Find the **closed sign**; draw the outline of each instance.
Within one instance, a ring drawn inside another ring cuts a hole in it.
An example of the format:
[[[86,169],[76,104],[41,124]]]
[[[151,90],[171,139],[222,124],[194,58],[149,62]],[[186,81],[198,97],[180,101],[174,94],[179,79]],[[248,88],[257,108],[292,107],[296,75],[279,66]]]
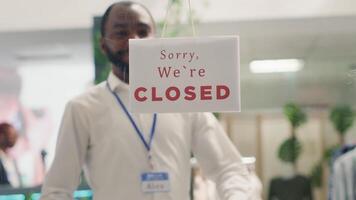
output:
[[[145,113],[160,112],[228,112],[230,111],[235,112],[240,111],[239,51],[239,41],[237,36],[224,36],[222,37],[184,38],[150,39],[137,39],[130,40],[130,103],[129,108],[131,112],[141,112]]]

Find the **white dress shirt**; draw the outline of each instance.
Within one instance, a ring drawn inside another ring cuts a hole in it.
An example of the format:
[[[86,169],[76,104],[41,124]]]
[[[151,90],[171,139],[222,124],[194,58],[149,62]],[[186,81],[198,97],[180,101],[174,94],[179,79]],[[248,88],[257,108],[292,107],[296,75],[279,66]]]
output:
[[[213,115],[209,113],[173,113],[157,114],[157,124],[151,150],[153,166],[155,170],[168,172],[170,177],[170,192],[150,194],[141,192],[140,174],[150,171],[147,157],[148,153],[128,118],[104,82],[94,87],[85,93],[69,102],[66,107],[59,133],[54,162],[47,175],[42,191],[42,200],[69,200],[80,181],[80,174],[83,167],[90,186],[93,191],[94,200],[188,200],[189,196],[191,168],[190,164],[191,152],[197,158],[205,174],[216,182],[222,200],[245,200],[250,189],[246,169],[241,161],[241,157]],[[126,106],[128,102],[128,85],[118,79],[111,73],[108,78],[109,85],[120,97]],[[147,142],[153,119],[153,114],[131,114],[139,128],[144,135]]]
[[[20,181],[21,177],[17,168],[15,159],[8,155],[2,150],[0,148],[0,159],[3,165],[7,175],[8,180],[11,186],[16,188],[21,186],[21,182]]]
[[[338,200],[355,199],[355,189],[354,189],[356,182],[355,184],[356,171],[355,173],[356,163],[356,149],[354,149],[341,156],[334,162],[333,166],[333,170],[334,172],[332,177],[333,185],[333,195],[332,199],[334,200]]]

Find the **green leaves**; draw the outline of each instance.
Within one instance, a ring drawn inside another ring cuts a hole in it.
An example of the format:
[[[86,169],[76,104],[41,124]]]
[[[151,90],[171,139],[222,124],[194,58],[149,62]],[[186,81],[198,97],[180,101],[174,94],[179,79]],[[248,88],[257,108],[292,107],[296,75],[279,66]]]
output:
[[[297,160],[297,159],[302,151],[302,146],[298,139],[294,137],[291,137],[283,142],[279,148],[278,152],[278,156],[282,161],[291,163],[295,163]]]
[[[310,176],[312,186],[315,187],[319,188],[321,187],[323,183],[322,180],[323,172],[323,168],[322,166],[323,162],[320,162],[316,164],[312,169]]]
[[[93,30],[92,37],[94,52],[95,72],[95,84],[97,84],[101,82],[106,80],[108,75],[111,70],[111,64],[101,50],[100,43],[101,34],[100,29],[101,17],[95,17],[94,20],[94,26]]]
[[[176,3],[180,3],[180,0],[171,0],[172,5],[173,4]]]
[[[334,127],[338,132],[340,138],[344,138],[344,136],[346,133],[348,129],[352,127],[355,117],[355,113],[350,106],[349,106],[343,105],[345,106],[337,106],[332,109],[329,117]],[[344,140],[342,139],[340,144],[333,146],[332,146],[325,150],[322,160],[314,166],[311,172],[310,176],[312,181],[312,185],[315,187],[321,187],[323,183],[322,182],[322,176],[323,170],[322,166],[324,162],[329,163],[330,165],[332,156],[336,149],[340,148],[340,146]]]
[[[295,104],[291,103],[284,105],[284,113],[287,118],[289,121],[292,127],[291,134],[290,138],[289,138],[283,142],[279,148],[278,153],[278,157],[284,162],[295,164],[298,158],[302,151],[302,145],[297,138],[296,139],[295,132],[296,128],[305,123],[307,119],[306,115],[302,110],[300,107]]]
[[[294,129],[295,129],[301,125],[306,122],[307,118],[305,113],[304,113],[300,107],[295,104],[291,103],[284,105],[284,113],[286,117],[287,117],[293,128]]]
[[[337,130],[339,134],[344,135],[350,127],[352,127],[355,117],[355,113],[350,106],[338,106],[333,108],[330,114],[330,120],[331,120],[333,124],[335,129]]]

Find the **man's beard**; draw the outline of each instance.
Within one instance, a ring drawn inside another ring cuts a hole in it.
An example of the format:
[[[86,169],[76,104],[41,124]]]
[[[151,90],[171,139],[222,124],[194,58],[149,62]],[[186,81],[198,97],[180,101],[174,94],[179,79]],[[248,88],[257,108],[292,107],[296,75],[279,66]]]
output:
[[[108,47],[106,52],[109,60],[114,66],[115,67],[121,71],[122,73],[127,74],[129,73],[129,64],[122,61],[121,57],[127,52],[126,50],[122,51],[112,52]]]

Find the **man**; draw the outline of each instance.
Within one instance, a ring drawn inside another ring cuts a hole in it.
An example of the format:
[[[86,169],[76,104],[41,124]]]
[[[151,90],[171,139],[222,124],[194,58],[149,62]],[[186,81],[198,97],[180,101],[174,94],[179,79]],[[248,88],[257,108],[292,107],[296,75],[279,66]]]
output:
[[[146,8],[138,3],[128,2],[119,2],[110,6],[103,16],[101,45],[104,52],[113,64],[112,71],[107,80],[69,102],[66,108],[59,135],[54,163],[48,173],[43,189],[42,200],[67,200],[72,199],[72,194],[79,183],[79,176],[83,167],[95,200],[144,200],[148,199],[165,200],[188,200],[190,183],[190,162],[191,152],[197,158],[206,174],[216,181],[222,200],[246,200],[249,187],[247,179],[247,172],[242,163],[239,154],[230,141],[213,115],[205,113],[138,114],[129,113],[126,108],[128,101],[129,65],[128,39],[153,38],[155,29],[154,21]]]
[[[44,109],[37,109],[36,112],[22,104],[20,97],[22,86],[22,80],[15,66],[10,67],[0,66],[0,123],[5,122],[9,123],[16,129],[18,136],[16,144],[11,150],[11,155],[16,160],[21,174],[24,178],[22,183],[24,187],[31,187],[39,185],[43,183],[44,175],[44,164],[41,159],[41,150],[45,149],[52,131],[51,130],[51,125],[50,120]]]
[[[19,174],[18,169],[14,160],[10,154],[9,151],[16,143],[18,136],[17,132],[13,126],[7,123],[1,123],[0,126],[0,185],[10,185],[14,187],[19,187],[21,182],[20,178],[21,178]]]

